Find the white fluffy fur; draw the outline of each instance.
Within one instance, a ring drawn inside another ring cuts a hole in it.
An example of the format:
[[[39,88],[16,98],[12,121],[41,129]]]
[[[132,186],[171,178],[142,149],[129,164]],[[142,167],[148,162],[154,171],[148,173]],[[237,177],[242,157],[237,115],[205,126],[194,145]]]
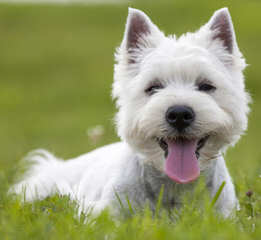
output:
[[[222,182],[226,181],[225,187],[217,203],[217,208],[227,217],[235,207],[237,203],[233,185],[222,155],[227,147],[236,143],[247,127],[247,118],[249,97],[244,88],[244,80],[242,72],[246,65],[237,45],[232,23],[228,10],[224,8],[215,12],[209,22],[194,33],[188,33],[178,38],[174,36],[165,36],[142,11],[130,9],[123,41],[116,54],[115,79],[113,86],[113,97],[117,99],[117,106],[119,110],[116,117],[118,132],[122,142],[106,146],[72,160],[64,161],[58,159],[44,150],[29,155],[29,160],[35,162],[23,180],[11,189],[17,193],[25,192],[26,200],[31,201],[44,198],[56,192],[65,195],[69,195],[80,203],[84,211],[91,206],[97,212],[109,206],[117,212],[117,202],[115,198],[115,190],[124,200],[127,193],[134,206],[142,206],[148,200],[153,210],[155,203],[154,195],[157,195],[162,184],[166,185],[163,201],[166,207],[170,207],[170,201],[177,201],[180,197],[180,192],[195,185],[195,183],[184,185],[175,183],[168,179],[163,172],[163,168],[165,161],[164,153],[154,138],[165,137],[170,135],[171,130],[164,117],[168,108],[175,105],[186,105],[191,107],[196,115],[195,123],[187,129],[187,136],[199,138],[210,135],[206,144],[200,151],[200,163],[201,173],[206,175],[206,179],[211,195],[215,194]],[[216,31],[211,30],[212,23],[222,13],[229,21],[229,29],[232,34],[232,53],[228,52],[220,39],[214,38]],[[134,16],[141,19],[150,32],[139,36],[138,46],[130,51],[127,47],[129,33]],[[197,90],[196,85],[203,77],[216,84],[216,91],[208,94]],[[165,87],[149,98],[143,91],[156,79]]]

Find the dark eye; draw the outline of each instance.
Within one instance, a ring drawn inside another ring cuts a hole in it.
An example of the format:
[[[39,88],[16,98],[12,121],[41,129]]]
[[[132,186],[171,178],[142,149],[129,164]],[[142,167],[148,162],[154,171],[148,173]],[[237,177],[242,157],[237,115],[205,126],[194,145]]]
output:
[[[200,83],[198,86],[198,90],[201,91],[208,92],[216,90],[216,87],[210,84],[210,83],[202,82],[204,83]]]
[[[163,85],[160,83],[155,83],[151,85],[145,90],[145,93],[149,95],[150,96],[158,91],[158,90],[163,88]]]

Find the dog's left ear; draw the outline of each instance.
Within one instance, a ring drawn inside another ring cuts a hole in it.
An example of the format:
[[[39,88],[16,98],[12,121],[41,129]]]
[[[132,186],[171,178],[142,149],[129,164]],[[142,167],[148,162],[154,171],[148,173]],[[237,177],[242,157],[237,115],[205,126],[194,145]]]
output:
[[[228,53],[233,54],[236,49],[237,51],[237,46],[235,34],[233,24],[231,18],[231,17],[227,8],[222,8],[214,13],[207,25],[212,32],[212,39],[215,40],[219,40],[223,45],[225,49]]]
[[[209,46],[205,46],[218,57],[227,67],[236,66],[241,67],[239,68],[244,69],[246,65],[241,53],[238,47],[237,43],[234,29],[230,14],[227,8],[223,8],[216,11],[213,15],[209,21],[202,29],[202,34],[204,31],[207,35]]]

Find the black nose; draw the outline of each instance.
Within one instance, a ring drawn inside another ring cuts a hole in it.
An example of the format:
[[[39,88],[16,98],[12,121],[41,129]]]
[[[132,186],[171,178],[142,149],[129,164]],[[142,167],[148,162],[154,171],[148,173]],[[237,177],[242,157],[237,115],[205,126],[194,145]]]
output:
[[[180,132],[181,132],[193,122],[195,118],[195,114],[193,110],[189,107],[185,106],[173,106],[168,109],[166,113],[166,120],[171,126],[175,128]]]

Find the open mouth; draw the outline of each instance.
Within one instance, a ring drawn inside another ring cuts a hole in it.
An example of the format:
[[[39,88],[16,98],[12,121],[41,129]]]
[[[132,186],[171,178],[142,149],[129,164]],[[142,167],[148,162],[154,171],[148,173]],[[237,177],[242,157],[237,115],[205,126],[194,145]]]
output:
[[[205,144],[208,138],[208,136],[198,139],[191,139],[180,137],[173,139],[172,138],[162,139],[164,138],[158,139],[159,146],[164,150],[166,159],[165,166],[165,172],[168,176],[170,178],[174,181],[180,183],[188,183],[194,181],[200,175],[200,171],[198,159],[200,155],[199,151]]]

